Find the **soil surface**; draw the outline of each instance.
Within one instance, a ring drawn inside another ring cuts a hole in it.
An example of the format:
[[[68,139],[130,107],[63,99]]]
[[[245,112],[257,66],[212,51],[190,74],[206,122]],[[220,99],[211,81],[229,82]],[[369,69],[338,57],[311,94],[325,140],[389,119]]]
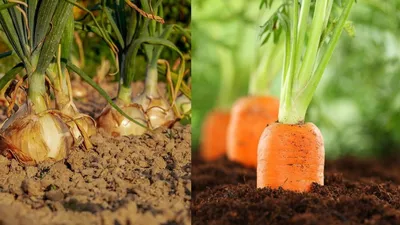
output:
[[[291,191],[264,189],[256,189],[256,169],[250,169],[229,161],[225,158],[209,163],[204,162],[197,157],[192,162],[192,216],[194,225],[206,224],[210,225],[237,224],[243,225],[250,224],[327,224],[359,224],[400,225],[400,157],[392,157],[385,160],[362,160],[349,157],[326,163],[325,174],[325,186],[314,185],[310,193],[296,193]]]
[[[35,224],[42,225],[53,224],[112,225],[135,224],[139,225],[164,224],[190,224],[191,177],[191,132],[190,127],[177,124],[172,129],[162,129],[139,136],[123,137],[111,137],[100,130],[97,134],[90,138],[95,148],[89,151],[75,149],[67,160],[51,164],[45,163],[36,167],[22,166],[15,160],[9,160],[4,157],[0,156],[0,224],[21,225]],[[81,111],[94,117],[98,115],[106,104],[105,100],[90,87],[84,86],[87,95],[76,101],[77,106]],[[113,96],[116,90],[114,86],[104,88]],[[141,90],[135,87],[136,92]],[[1,109],[4,113],[4,105]]]

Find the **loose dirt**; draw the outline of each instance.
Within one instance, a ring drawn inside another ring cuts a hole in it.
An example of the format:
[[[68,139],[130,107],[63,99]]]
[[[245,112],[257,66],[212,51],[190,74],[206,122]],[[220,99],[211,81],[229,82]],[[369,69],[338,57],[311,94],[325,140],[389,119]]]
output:
[[[193,225],[206,224],[210,225],[237,224],[243,225],[250,224],[359,224],[400,225],[400,157],[392,157],[385,160],[374,160],[347,158],[327,162],[325,172],[325,186],[314,185],[310,193],[298,193],[281,190],[272,190],[268,188],[256,190],[256,171],[231,162],[224,158],[211,163],[204,162],[197,157],[193,160],[192,179],[193,190],[192,201],[192,209]]]
[[[37,224],[41,225],[54,224],[114,225],[131,224],[145,225],[158,224],[190,224],[191,177],[191,132],[190,127],[177,124],[172,129],[160,129],[154,132],[149,132],[141,136],[121,137],[111,137],[100,130],[97,134],[90,138],[95,148],[89,151],[75,149],[67,160],[55,163],[47,163],[34,167],[22,166],[15,160],[9,160],[4,157],[0,156],[0,224],[24,225]],[[76,102],[80,110],[93,116],[97,116],[106,103],[94,90],[88,87],[88,96]]]

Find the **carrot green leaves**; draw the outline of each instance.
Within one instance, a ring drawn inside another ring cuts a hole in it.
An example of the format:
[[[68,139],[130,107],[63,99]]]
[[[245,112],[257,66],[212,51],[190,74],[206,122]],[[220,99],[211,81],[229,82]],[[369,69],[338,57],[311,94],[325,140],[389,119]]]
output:
[[[281,92],[279,120],[282,123],[292,124],[303,123],[308,106],[310,102],[324,71],[327,66],[342,32],[346,28],[350,33],[354,32],[350,24],[346,22],[354,2],[354,0],[341,1],[327,0],[305,0],[301,1],[284,1],[275,13],[264,25],[263,34],[266,42],[273,35],[274,39],[285,38],[285,53],[283,67],[283,73],[281,87]]]

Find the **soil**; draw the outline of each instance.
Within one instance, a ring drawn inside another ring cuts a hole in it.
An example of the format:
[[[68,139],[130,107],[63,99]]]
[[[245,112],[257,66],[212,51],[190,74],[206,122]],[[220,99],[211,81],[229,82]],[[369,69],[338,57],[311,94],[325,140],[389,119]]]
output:
[[[15,160],[9,160],[0,155],[0,224],[24,225],[37,224],[41,225],[60,224],[70,225],[74,224],[95,225],[102,224],[107,225],[140,224],[190,224],[191,177],[191,127],[177,124],[172,129],[160,129],[140,136],[120,137],[112,137],[106,134],[101,130],[95,135],[90,138],[95,148],[88,151],[75,149],[65,161],[54,163],[45,163],[35,167],[21,165]],[[76,101],[76,104],[81,111],[94,117],[98,115],[106,104],[105,100],[90,87],[83,85],[88,95]],[[111,96],[115,93],[115,85],[105,85]],[[4,114],[4,105],[1,109]]]
[[[384,160],[372,159],[359,159],[347,157],[333,161],[327,161],[325,169],[325,186],[314,184],[311,193],[297,193],[280,189],[272,190],[268,188],[256,189],[256,173],[255,169],[246,168],[238,164],[229,161],[225,158],[206,163],[197,157],[192,161],[192,216],[194,225],[206,224],[210,225],[237,224],[243,225],[250,224],[358,224],[400,225],[400,157],[395,156]]]

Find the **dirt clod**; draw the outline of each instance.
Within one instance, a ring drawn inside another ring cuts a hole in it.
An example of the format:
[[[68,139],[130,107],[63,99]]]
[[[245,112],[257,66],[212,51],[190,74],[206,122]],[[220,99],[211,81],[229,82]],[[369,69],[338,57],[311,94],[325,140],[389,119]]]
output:
[[[41,184],[37,180],[29,179],[28,178],[24,180],[21,185],[22,185],[21,187],[25,193],[29,195],[30,196],[37,196],[41,195],[42,191],[41,190]]]
[[[64,195],[61,190],[51,190],[45,193],[45,198],[52,201],[60,201],[64,199]]]

